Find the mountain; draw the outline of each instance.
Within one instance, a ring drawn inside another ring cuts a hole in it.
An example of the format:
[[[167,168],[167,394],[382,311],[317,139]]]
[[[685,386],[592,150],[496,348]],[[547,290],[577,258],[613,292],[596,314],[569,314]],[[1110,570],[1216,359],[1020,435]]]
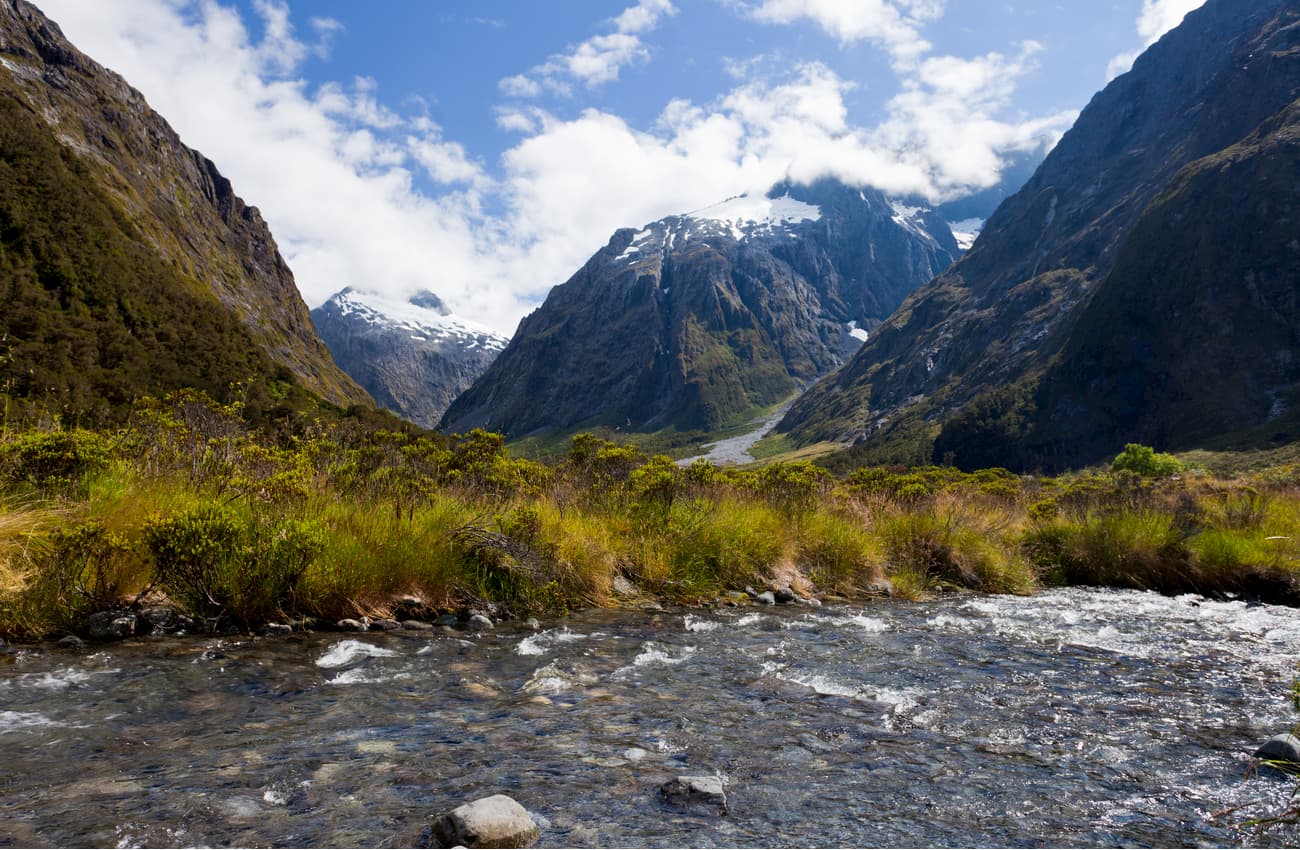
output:
[[[108,416],[138,395],[194,386],[222,398],[234,382],[248,382],[242,396],[254,410],[310,405],[318,397],[342,406],[371,403],[363,390],[337,368],[315,333],[291,274],[258,210],[245,204],[210,160],[184,145],[169,125],[122,78],[80,53],[40,11],[22,0],[0,0],[0,315],[0,378],[9,394],[38,400],[71,418]]]
[[[619,231],[570,280],[554,288],[542,306],[524,319],[509,346],[475,384],[452,404],[441,424],[455,432],[482,425],[514,437],[600,425],[644,432],[672,428],[682,432],[714,430],[761,407],[776,403],[836,367],[898,304],[910,290],[950,264],[960,250],[943,220],[925,208],[904,206],[876,192],[824,181],[811,186],[780,184],[764,196],[741,196],[702,210]]]
[[[1294,0],[1208,0],[1099,93],[1021,191],[999,206],[969,254],[911,296],[844,368],[802,397],[779,426],[800,444],[829,439],[854,443],[858,460],[948,460],[967,467],[989,465],[1052,470],[1092,463],[1114,454],[1126,441],[1143,441],[1174,450],[1235,441],[1257,444],[1300,438],[1293,415],[1300,406],[1300,313],[1295,310],[1300,267],[1295,211],[1297,180],[1294,115],[1300,91],[1300,5]]]
[[[434,293],[424,291],[403,302],[346,288],[310,312],[316,329],[341,368],[367,390],[380,406],[425,427],[434,428],[453,399],[470,386],[504,348],[509,340],[488,328],[452,315]]]

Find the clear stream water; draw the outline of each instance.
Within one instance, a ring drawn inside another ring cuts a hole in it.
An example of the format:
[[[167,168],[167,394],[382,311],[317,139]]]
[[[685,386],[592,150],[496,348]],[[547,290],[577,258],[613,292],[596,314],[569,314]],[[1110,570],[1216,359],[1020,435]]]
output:
[[[1287,692],[1300,659],[1300,611],[1078,588],[1025,599],[963,596],[922,604],[884,603],[863,608],[782,608],[581,613],[536,633],[506,626],[476,637],[441,634],[319,634],[260,639],[144,638],[81,654],[42,647],[13,651],[0,666],[0,844],[30,846],[402,846],[418,842],[430,817],[479,796],[507,792],[533,811],[543,826],[538,846],[1116,846],[1279,845],[1300,843],[1295,827],[1262,832],[1242,822],[1284,808],[1294,787],[1289,780],[1248,776],[1253,748],[1295,721]],[[729,810],[676,807],[658,798],[657,786],[678,774],[720,774],[728,788]]]

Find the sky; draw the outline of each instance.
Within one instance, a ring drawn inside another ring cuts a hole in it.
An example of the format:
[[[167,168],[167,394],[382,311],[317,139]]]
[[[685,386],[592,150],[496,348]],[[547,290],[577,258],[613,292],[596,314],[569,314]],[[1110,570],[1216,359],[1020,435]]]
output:
[[[1010,157],[1054,144],[1093,95],[1201,0],[510,0],[35,0],[80,49],[125,77],[190,145],[211,158],[247,202],[261,209],[309,307],[347,286],[400,298],[428,288],[458,314],[506,333],[608,241],[613,232],[766,188],[783,179],[806,181],[825,176],[939,203],[994,185]]]

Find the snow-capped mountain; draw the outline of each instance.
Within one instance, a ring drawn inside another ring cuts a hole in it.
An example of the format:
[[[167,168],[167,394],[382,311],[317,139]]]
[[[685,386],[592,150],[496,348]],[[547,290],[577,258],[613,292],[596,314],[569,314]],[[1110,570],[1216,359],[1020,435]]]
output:
[[[877,192],[827,180],[811,186],[782,184],[763,195],[739,195],[707,208],[619,231],[567,282],[554,288],[543,305],[521,323],[519,332],[492,367],[448,411],[442,426],[457,431],[482,426],[514,436],[600,425],[637,430],[711,431],[756,407],[772,404],[838,366],[910,291],[948,266],[960,252],[942,217],[925,208],[905,206]]]
[[[505,347],[509,340],[487,327],[453,315],[436,295],[425,290],[405,300],[359,291],[349,286],[310,312],[317,329],[339,366],[365,388],[380,405],[420,425],[434,428],[452,400],[471,385]]]

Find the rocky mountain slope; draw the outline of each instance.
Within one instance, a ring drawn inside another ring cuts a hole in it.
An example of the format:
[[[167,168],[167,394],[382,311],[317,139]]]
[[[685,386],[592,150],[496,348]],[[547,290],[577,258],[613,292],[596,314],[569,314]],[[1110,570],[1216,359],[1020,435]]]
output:
[[[423,292],[404,302],[347,288],[310,312],[313,322],[339,366],[369,392],[380,406],[424,427],[435,428],[450,403],[483,373],[509,340],[486,327],[452,315],[434,293]]]
[[[825,181],[812,186],[780,185],[763,197],[737,197],[710,208],[620,231],[568,281],[552,290],[542,307],[524,319],[511,343],[484,375],[451,406],[441,424],[453,431],[485,426],[513,437],[599,425],[643,432],[671,428],[681,432],[714,430],[761,406],[773,404],[835,368],[915,287],[948,266],[960,251],[944,220],[926,209],[893,203],[878,192]]]
[[[1178,450],[1261,428],[1251,439],[1293,439],[1300,434],[1268,424],[1295,404],[1297,333],[1295,280],[1300,279],[1294,212],[1296,180],[1292,110],[1300,91],[1300,5],[1293,0],[1209,0],[1100,92],[1022,190],[999,207],[966,258],[912,295],[845,367],[802,397],[779,427],[803,443],[829,439],[854,442],[859,459],[950,460],[964,466],[989,465],[1052,469],[1095,462],[1135,439]]]
[[[0,0],[0,109],[4,112],[0,170],[0,262],[3,266],[0,366],[10,393],[41,398],[68,414],[100,414],[138,394],[195,385],[221,396],[231,382],[251,379],[251,393],[263,406],[283,403],[306,392],[340,405],[370,402],[364,391],[339,370],[316,335],[290,272],[257,209],[244,204],[210,160],[184,145],[168,124],[122,78],[80,53],[40,11],[22,0]]]

